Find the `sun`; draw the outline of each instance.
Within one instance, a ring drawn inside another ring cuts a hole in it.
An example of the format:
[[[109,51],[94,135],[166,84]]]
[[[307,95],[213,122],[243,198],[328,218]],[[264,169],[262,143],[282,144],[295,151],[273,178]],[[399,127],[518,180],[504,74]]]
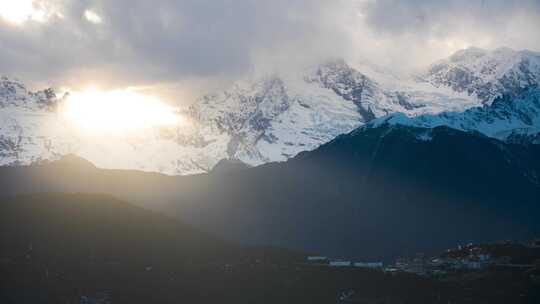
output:
[[[11,23],[16,24],[21,24],[29,20],[43,21],[45,18],[45,12],[39,9],[34,6],[34,0],[0,0],[0,17],[5,20]]]
[[[156,97],[140,94],[132,90],[118,90],[110,91],[87,90],[80,92],[70,92],[62,104],[59,110],[60,114],[66,119],[80,129],[86,132],[97,134],[123,134],[128,132],[164,126],[178,125],[181,121],[181,117],[176,108],[167,105]]]

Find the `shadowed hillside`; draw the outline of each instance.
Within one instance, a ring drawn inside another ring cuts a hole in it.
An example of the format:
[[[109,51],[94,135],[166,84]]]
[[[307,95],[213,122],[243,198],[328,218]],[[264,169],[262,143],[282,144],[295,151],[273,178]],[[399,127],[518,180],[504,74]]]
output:
[[[519,299],[524,303],[533,303],[538,297],[530,280],[520,272],[488,272],[452,280],[442,281],[404,273],[386,274],[380,271],[348,267],[331,267],[306,263],[304,254],[269,248],[245,248],[220,241],[168,218],[104,195],[72,194],[40,194],[0,200],[0,270],[2,281],[0,288],[0,303],[17,303],[273,303],[349,303],[347,299],[368,303],[400,304],[405,303],[512,303]],[[499,286],[497,295],[492,293],[493,283]]]
[[[376,259],[391,259],[399,255],[418,251],[433,252],[467,241],[481,242],[502,239],[521,239],[534,237],[539,231],[538,218],[540,214],[539,198],[540,146],[511,144],[475,134],[442,127],[430,129],[383,125],[377,128],[364,128],[340,137],[312,152],[306,152],[287,162],[267,164],[259,167],[223,173],[181,177],[170,177],[158,174],[116,170],[101,170],[80,159],[71,157],[55,163],[25,167],[0,168],[0,182],[5,194],[50,191],[73,191],[107,193],[177,217],[194,226],[224,238],[247,243],[278,246],[332,255]]]

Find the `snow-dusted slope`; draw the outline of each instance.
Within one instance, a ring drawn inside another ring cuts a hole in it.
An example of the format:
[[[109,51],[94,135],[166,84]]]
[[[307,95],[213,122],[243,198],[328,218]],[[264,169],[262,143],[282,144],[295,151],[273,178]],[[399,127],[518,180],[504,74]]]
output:
[[[124,135],[110,135],[102,134],[94,136],[89,134],[81,134],[68,122],[54,112],[40,111],[32,111],[10,107],[0,109],[0,165],[25,165],[44,161],[55,160],[69,154],[76,154],[90,161],[97,166],[102,168],[131,169],[164,173],[170,175],[199,173],[206,172],[212,168],[217,161],[226,157],[225,153],[229,137],[225,134],[210,134],[203,137],[194,132],[189,134],[182,134],[191,131],[186,130],[182,127],[167,129],[154,129],[141,131],[136,134]]]
[[[228,135],[194,123],[171,128],[160,128],[143,130],[133,134],[104,134],[94,135],[81,132],[60,114],[57,107],[62,102],[51,89],[35,92],[29,91],[21,82],[4,77],[0,78],[0,165],[25,165],[45,161],[56,160],[67,154],[75,154],[87,159],[96,165],[104,168],[133,169],[173,174],[201,173],[210,170],[218,160],[228,157],[225,152],[229,139]]]
[[[27,164],[60,157],[69,150],[69,144],[61,134],[62,126],[59,125],[55,109],[58,100],[53,90],[49,89],[42,91],[34,92],[28,91],[21,82],[3,77],[0,80],[0,165]]]
[[[30,110],[22,108],[12,107],[0,108],[0,165],[18,165],[34,163],[45,160],[56,159],[69,152],[69,144],[64,137],[60,135],[62,130],[59,126],[55,114],[44,110]]]
[[[26,88],[19,80],[11,80],[4,76],[5,77],[0,77],[0,108],[12,107],[23,108],[30,110],[52,110],[56,104],[57,100],[54,90],[50,89],[35,92],[29,91]]]
[[[500,48],[493,51],[488,51],[476,48],[470,48],[465,50],[459,51],[449,58],[435,63],[426,72],[419,76],[420,80],[430,83],[438,87],[449,87],[458,92],[464,92],[477,97],[485,103],[489,103],[497,97],[505,93],[512,93],[529,86],[538,86],[540,82],[540,53],[525,50],[517,51],[506,48]]]
[[[518,91],[511,94],[506,94],[497,98],[489,105],[485,105],[469,109],[463,112],[446,112],[438,114],[428,114],[415,117],[409,117],[400,113],[396,113],[370,122],[366,127],[377,127],[384,123],[427,128],[433,128],[439,126],[447,126],[456,129],[473,132],[479,132],[487,136],[497,138],[503,140],[522,140],[528,138],[530,142],[539,143],[540,133],[540,88],[533,86]],[[429,134],[425,133],[420,139],[429,139]]]

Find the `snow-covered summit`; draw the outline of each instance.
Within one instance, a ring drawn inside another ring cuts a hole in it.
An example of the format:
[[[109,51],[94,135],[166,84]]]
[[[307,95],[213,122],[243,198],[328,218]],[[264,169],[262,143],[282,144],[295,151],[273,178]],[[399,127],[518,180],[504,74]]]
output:
[[[308,83],[317,83],[322,87],[331,90],[338,96],[355,104],[362,119],[362,122],[367,122],[377,117],[393,112],[401,110],[406,111],[408,106],[415,107],[406,100],[401,100],[392,92],[386,92],[379,84],[362,73],[346,64],[344,60],[335,60],[324,63],[316,68],[304,78]]]
[[[257,165],[271,161],[284,161],[302,151],[311,150],[341,134],[349,132],[372,119],[396,112],[403,112],[412,116],[428,113],[436,113],[446,110],[461,110],[479,103],[475,98],[457,96],[452,92],[431,86],[429,91],[417,91],[423,85],[417,85],[412,88],[403,86],[398,90],[387,88],[341,60],[329,60],[319,65],[306,68],[298,72],[239,81],[226,90],[203,97],[190,108],[190,116],[196,118],[199,124],[226,135],[230,138],[226,153],[228,158],[238,159],[250,165]]]
[[[440,126],[446,126],[463,131],[474,132],[479,132],[487,136],[503,140],[512,140],[518,138],[530,137],[532,143],[537,143],[536,138],[540,138],[540,89],[537,87],[528,87],[517,92],[505,94],[495,99],[492,104],[471,108],[462,112],[445,112],[437,114],[428,114],[415,117],[410,117],[402,113],[396,113],[370,122],[366,127],[377,127],[383,124],[411,126],[425,128],[432,128]]]
[[[0,165],[11,165],[36,163],[45,160],[56,159],[68,152],[65,148],[66,140],[60,133],[63,127],[59,125],[55,111],[58,100],[52,89],[34,92],[30,91],[19,81],[10,79],[6,77],[0,77]]]
[[[438,87],[449,87],[458,92],[463,92],[477,97],[485,103],[490,103],[497,97],[503,94],[516,92],[523,88],[540,85],[540,53],[525,50],[517,51],[507,48],[501,48],[491,51],[483,50],[476,47],[459,51],[450,57],[434,64],[424,73],[420,75],[419,79]]]
[[[251,165],[257,165],[270,161],[285,160],[301,151],[312,149],[342,133],[351,131],[362,123],[362,116],[358,113],[356,105],[317,83],[305,81],[303,75],[291,75],[283,76],[273,75],[256,79],[239,81],[230,88],[221,92],[203,97],[191,107],[190,114],[201,124],[230,137],[226,152],[228,158],[235,158]]]
[[[11,107],[22,107],[30,109],[47,109],[51,110],[57,102],[57,98],[54,90],[50,88],[40,91],[35,92],[29,91],[19,80],[13,80],[4,76],[0,78],[0,108]]]

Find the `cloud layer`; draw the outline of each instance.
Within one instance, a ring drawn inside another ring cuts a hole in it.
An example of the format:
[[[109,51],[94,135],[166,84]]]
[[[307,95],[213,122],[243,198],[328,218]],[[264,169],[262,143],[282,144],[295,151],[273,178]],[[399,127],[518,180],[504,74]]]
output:
[[[441,1],[419,0],[379,0],[363,2],[364,22],[372,35],[377,35],[379,41],[389,41],[395,44],[396,48],[406,49],[411,58],[412,64],[418,63],[425,64],[429,61],[449,54],[457,49],[473,46],[487,48],[508,47],[518,49],[540,50],[540,29],[540,1],[536,0],[453,0]],[[391,60],[399,59],[400,55],[388,54]]]
[[[257,70],[274,70],[318,61],[326,57],[343,57],[351,61],[366,61],[406,70],[426,64],[435,59],[446,56],[458,49],[472,45],[489,48],[502,46],[540,50],[540,2],[533,0],[514,1],[490,0],[454,0],[448,1],[404,0],[278,0],[268,1],[246,0],[165,0],[156,1],[136,0],[35,0],[33,5],[47,17],[45,21],[29,21],[16,25],[0,18],[0,74],[19,77],[29,81],[57,86],[72,86],[92,84],[110,86],[175,86],[180,83],[234,79],[245,73]]]

